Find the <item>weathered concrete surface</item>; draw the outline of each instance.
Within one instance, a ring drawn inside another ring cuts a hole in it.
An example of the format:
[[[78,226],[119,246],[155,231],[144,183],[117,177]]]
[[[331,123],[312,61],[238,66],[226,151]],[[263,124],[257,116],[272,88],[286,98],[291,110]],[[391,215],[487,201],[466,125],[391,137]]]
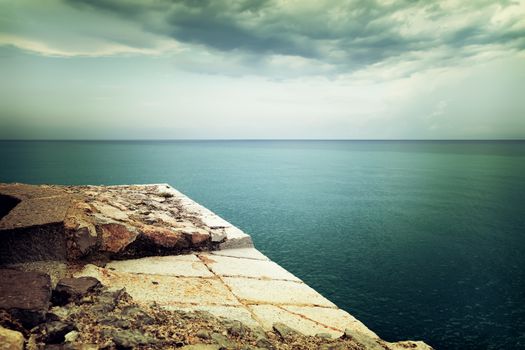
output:
[[[281,308],[302,318],[307,318],[324,325],[337,329],[352,329],[360,332],[372,337],[377,338],[377,335],[354,317],[348,313],[340,309],[306,306],[283,305]]]
[[[310,319],[301,317],[292,313],[288,312],[284,309],[275,305],[252,305],[248,308],[261,323],[264,329],[271,329],[275,323],[282,323],[297,331],[307,335],[315,335],[319,333],[326,333],[336,337],[341,336],[343,332],[339,329],[330,328],[320,323],[314,321]]]
[[[300,282],[300,280],[292,274],[287,271],[274,262],[267,260],[259,260],[225,256],[206,254],[202,254],[201,257],[207,264],[211,271],[217,275],[223,277],[249,277],[261,279],[286,280]]]
[[[275,323],[281,322],[306,335],[325,333],[338,337],[344,334],[345,330],[351,330],[370,338],[379,340],[378,336],[350,314],[338,308],[332,303],[291,274],[266,258],[253,248],[242,248],[205,253],[163,257],[156,257],[110,262],[104,268],[88,265],[75,276],[91,276],[101,280],[103,284],[117,288],[126,287],[127,292],[139,303],[147,304],[155,302],[169,310],[198,310],[207,311],[217,316],[239,320],[252,327],[258,326],[270,331]],[[420,349],[427,349],[422,345],[418,345]],[[237,277],[224,277],[232,274]]]
[[[205,264],[194,255],[179,255],[177,256],[150,257],[132,260],[114,261],[107,264],[105,268],[118,272],[141,274],[164,275],[182,277],[214,277]]]
[[[75,277],[86,276],[95,277],[105,285],[117,288],[126,288],[126,291],[133,297],[136,302],[149,304],[153,302],[164,305],[196,304],[201,305],[240,305],[239,301],[234,297],[224,284],[218,279],[214,278],[192,277],[180,277],[152,274],[145,274],[142,269],[140,274],[112,271],[105,268],[100,268],[93,265],[87,265],[81,272],[76,274]]]
[[[373,345],[388,344],[390,349],[405,347],[416,349],[431,349],[425,344],[420,342],[396,343],[385,343],[372,331],[350,314],[340,309],[299,279],[269,260],[253,248],[242,248],[174,256],[156,257],[110,262],[104,268],[88,265],[75,276],[93,276],[108,286],[118,288],[124,287],[137,303],[147,305],[153,302],[169,310],[193,311],[198,310],[209,312],[217,316],[238,320],[251,327],[260,327],[270,331],[275,323],[282,323],[306,335],[328,334],[335,338],[347,333],[361,336],[361,342],[366,340],[365,349]]]
[[[256,249],[252,247],[247,248],[238,248],[222,250],[212,251],[208,253],[215,255],[232,257],[239,258],[251,259],[260,260],[268,260],[270,259]]]
[[[336,307],[333,303],[328,300],[304,283],[300,283],[288,281],[268,279],[256,279],[237,277],[223,277],[224,283],[228,285],[236,296],[248,304],[265,304],[288,305],[309,305],[327,307]]]
[[[20,228],[58,223],[62,223],[64,219],[71,200],[70,196],[64,195],[47,197],[27,199],[23,200],[0,221],[0,229],[5,230],[16,229]]]
[[[0,238],[3,243],[0,247],[0,264],[45,260],[67,260],[111,258],[119,259],[161,255],[172,255],[197,250],[210,250],[222,247],[253,247],[250,236],[168,185],[96,186],[38,186],[19,184],[0,184]]]

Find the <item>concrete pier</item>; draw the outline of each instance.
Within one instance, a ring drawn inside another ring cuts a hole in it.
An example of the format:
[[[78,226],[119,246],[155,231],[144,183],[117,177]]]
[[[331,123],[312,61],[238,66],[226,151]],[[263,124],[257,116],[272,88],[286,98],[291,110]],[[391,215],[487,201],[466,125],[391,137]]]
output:
[[[153,304],[169,310],[204,310],[216,316],[237,320],[248,326],[271,330],[276,323],[282,323],[306,335],[324,334],[336,338],[348,332],[362,336],[371,342],[365,348],[374,348],[375,341],[391,349],[404,348],[431,349],[426,343],[410,341],[394,343],[384,342],[371,330],[350,314],[337,306],[256,249],[249,235],[167,184],[120,186],[47,186],[35,190],[34,186],[5,184],[0,186],[0,195],[9,197],[9,203],[19,203],[11,208],[7,208],[0,222],[0,240],[7,238],[10,245],[0,251],[0,262],[14,266],[38,266],[38,260],[53,260],[52,281],[68,276],[97,278],[105,287],[124,288],[134,301],[146,307]],[[60,245],[60,254],[52,254],[49,244],[49,226]],[[28,214],[28,206],[38,202],[39,208],[33,216]],[[43,254],[38,247],[39,241],[47,248]],[[57,210],[44,210],[46,203]],[[24,234],[23,228],[31,229],[29,234]],[[58,198],[62,199],[59,205],[54,205]],[[25,251],[22,257],[16,251]]]

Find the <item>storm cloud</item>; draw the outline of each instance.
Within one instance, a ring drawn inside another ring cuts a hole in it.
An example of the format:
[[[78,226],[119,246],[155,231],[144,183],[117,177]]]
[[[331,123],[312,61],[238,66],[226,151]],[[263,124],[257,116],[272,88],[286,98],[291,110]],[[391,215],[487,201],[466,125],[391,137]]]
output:
[[[424,1],[371,1],[365,0],[343,1],[280,1],[276,0],[198,1],[187,0],[175,1],[164,0],[148,2],[139,1],[95,0],[66,0],[69,5],[112,14],[133,22],[145,30],[184,43],[195,44],[222,52],[234,52],[246,55],[255,61],[263,60],[268,56],[278,55],[298,57],[328,64],[339,72],[350,71],[389,60],[423,54],[431,50],[449,52],[449,60],[454,60],[457,51],[461,57],[478,54],[480,46],[496,46],[508,51],[522,51],[525,47],[525,27],[521,16],[524,4],[512,1],[450,1],[446,2]]]

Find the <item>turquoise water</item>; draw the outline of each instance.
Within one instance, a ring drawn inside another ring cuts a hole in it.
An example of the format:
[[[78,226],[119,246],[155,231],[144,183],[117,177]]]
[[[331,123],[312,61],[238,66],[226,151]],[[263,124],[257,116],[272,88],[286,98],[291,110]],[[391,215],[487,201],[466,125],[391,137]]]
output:
[[[251,234],[259,249],[340,306],[354,315],[387,340],[422,339],[438,349],[525,349],[525,142],[426,142],[370,141],[179,141],[175,142],[0,142],[0,182],[74,184],[118,184],[167,182]]]

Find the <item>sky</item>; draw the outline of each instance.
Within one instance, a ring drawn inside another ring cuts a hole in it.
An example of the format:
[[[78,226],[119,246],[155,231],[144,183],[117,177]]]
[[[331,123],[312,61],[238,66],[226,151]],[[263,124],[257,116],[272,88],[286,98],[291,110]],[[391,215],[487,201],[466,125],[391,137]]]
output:
[[[525,139],[525,1],[462,0],[458,1],[337,0],[201,0],[0,0],[0,139]]]

